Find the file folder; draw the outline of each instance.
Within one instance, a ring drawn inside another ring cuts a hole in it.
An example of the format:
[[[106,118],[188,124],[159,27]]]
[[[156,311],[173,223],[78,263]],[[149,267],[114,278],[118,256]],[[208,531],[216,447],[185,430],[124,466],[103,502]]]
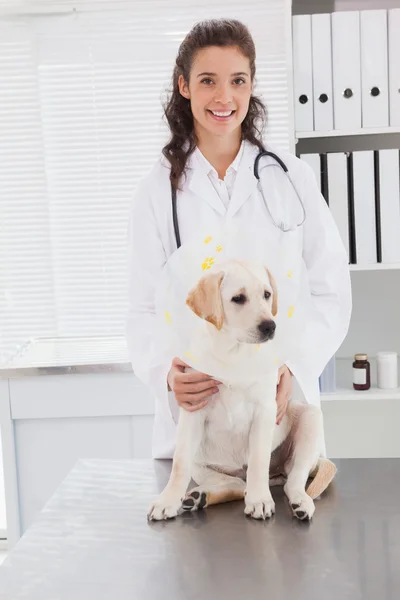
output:
[[[349,231],[349,242],[350,264],[357,264],[356,240],[355,223],[354,189],[353,160],[353,153],[349,152],[347,156],[347,175],[348,197]]]
[[[316,180],[319,188],[321,191],[321,176],[320,155],[318,154],[303,154],[299,156],[303,160],[311,167],[315,175]]]
[[[393,9],[388,11],[388,39],[389,61],[389,104],[390,126],[395,127],[400,127],[400,9]]]
[[[375,195],[375,176],[374,155],[373,151],[358,151],[353,153],[353,181],[355,228],[356,248],[357,264],[362,265],[377,264],[376,218]]]
[[[349,218],[348,195],[347,157],[345,153],[328,153],[327,158],[328,186],[329,192],[329,206],[350,260],[349,237]]]
[[[361,65],[362,105],[362,128],[388,127],[389,123],[388,65],[388,59],[387,10],[366,10],[360,12]],[[396,35],[400,35],[399,30]]]
[[[382,262],[382,250],[381,227],[381,222],[380,199],[380,179],[379,170],[380,172],[379,163],[379,151],[374,151],[374,180],[375,202],[375,215],[376,221],[375,225],[376,233],[376,246],[377,262],[380,263]]]
[[[395,149],[379,150],[379,177],[380,205],[381,240],[382,252],[382,263],[396,263],[400,262],[400,183],[399,160],[399,150]]]
[[[321,165],[321,192],[328,206],[329,206],[329,198],[328,175],[328,168],[327,155],[328,154],[324,153],[320,155]]]
[[[311,26],[311,15],[298,15],[293,17],[293,58],[294,80],[295,130],[301,132],[310,131],[314,130],[313,107],[312,72],[312,49]]]
[[[314,129],[317,131],[328,131],[333,129],[333,100],[332,77],[332,55],[331,32],[331,18],[330,14],[314,14],[312,17],[312,57],[313,81]]]
[[[361,74],[360,51],[360,20],[358,11],[349,11],[347,12],[336,12],[331,15],[332,27],[332,51],[334,124],[335,130],[356,130],[361,128]]]

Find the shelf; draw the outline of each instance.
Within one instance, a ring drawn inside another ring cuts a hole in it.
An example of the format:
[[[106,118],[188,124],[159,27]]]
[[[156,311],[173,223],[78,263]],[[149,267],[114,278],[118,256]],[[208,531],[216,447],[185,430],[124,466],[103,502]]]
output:
[[[393,270],[400,269],[400,263],[375,263],[377,264],[362,265],[350,264],[350,271],[363,271],[384,270]]]
[[[390,390],[380,389],[375,386],[371,386],[370,390],[363,391],[359,391],[349,388],[338,388],[336,392],[328,393],[321,393],[321,401],[357,401],[370,400],[375,401],[396,400],[400,400],[400,388]]]
[[[400,134],[400,127],[384,127],[382,128],[366,128],[355,130],[344,131],[344,130],[317,131],[301,132],[296,132],[295,135],[296,139],[328,138],[337,137],[362,136],[363,135],[373,135]]]
[[[352,385],[352,367],[353,357],[343,358],[336,358],[336,382],[337,388],[335,392],[329,393],[321,393],[321,402],[338,401],[379,401],[396,400],[400,401],[400,388],[393,389],[389,390],[383,389],[377,387],[376,370],[376,357],[369,357],[371,368],[371,386],[369,390],[363,391],[355,391]],[[400,374],[400,356],[398,359],[398,369]]]

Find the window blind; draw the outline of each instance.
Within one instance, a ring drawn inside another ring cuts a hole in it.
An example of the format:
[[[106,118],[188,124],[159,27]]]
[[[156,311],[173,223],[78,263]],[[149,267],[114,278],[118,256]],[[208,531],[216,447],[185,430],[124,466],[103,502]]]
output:
[[[290,1],[284,0],[220,1],[218,5],[210,0],[149,0],[145,2],[32,0],[0,3],[0,365],[5,363],[30,338],[123,335],[127,298],[126,244],[128,211],[138,181],[153,165],[168,137],[167,128],[162,118],[162,105],[169,87],[178,46],[194,23],[205,18],[240,18],[251,30],[257,49],[257,92],[267,104],[269,123],[266,138],[279,148],[290,149],[293,143],[290,82]]]

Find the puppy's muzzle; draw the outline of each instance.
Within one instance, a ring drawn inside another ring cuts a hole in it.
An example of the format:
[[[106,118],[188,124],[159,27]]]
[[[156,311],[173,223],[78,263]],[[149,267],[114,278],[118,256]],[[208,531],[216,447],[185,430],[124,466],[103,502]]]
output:
[[[258,326],[258,330],[260,335],[260,341],[263,342],[273,339],[275,332],[276,327],[276,323],[274,321],[270,320],[264,320],[260,322]]]

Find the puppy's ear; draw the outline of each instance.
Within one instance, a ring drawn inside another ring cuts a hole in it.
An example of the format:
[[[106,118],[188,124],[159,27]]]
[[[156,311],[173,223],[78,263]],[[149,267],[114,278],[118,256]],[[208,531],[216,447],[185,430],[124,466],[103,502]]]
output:
[[[211,273],[201,278],[197,285],[189,292],[186,303],[196,315],[213,324],[220,331],[223,324],[223,309],[220,288],[224,275],[222,271],[218,273]]]
[[[278,298],[276,282],[270,271],[266,268],[270,282],[272,289],[273,293],[272,304],[272,315],[275,317],[278,311]]]

